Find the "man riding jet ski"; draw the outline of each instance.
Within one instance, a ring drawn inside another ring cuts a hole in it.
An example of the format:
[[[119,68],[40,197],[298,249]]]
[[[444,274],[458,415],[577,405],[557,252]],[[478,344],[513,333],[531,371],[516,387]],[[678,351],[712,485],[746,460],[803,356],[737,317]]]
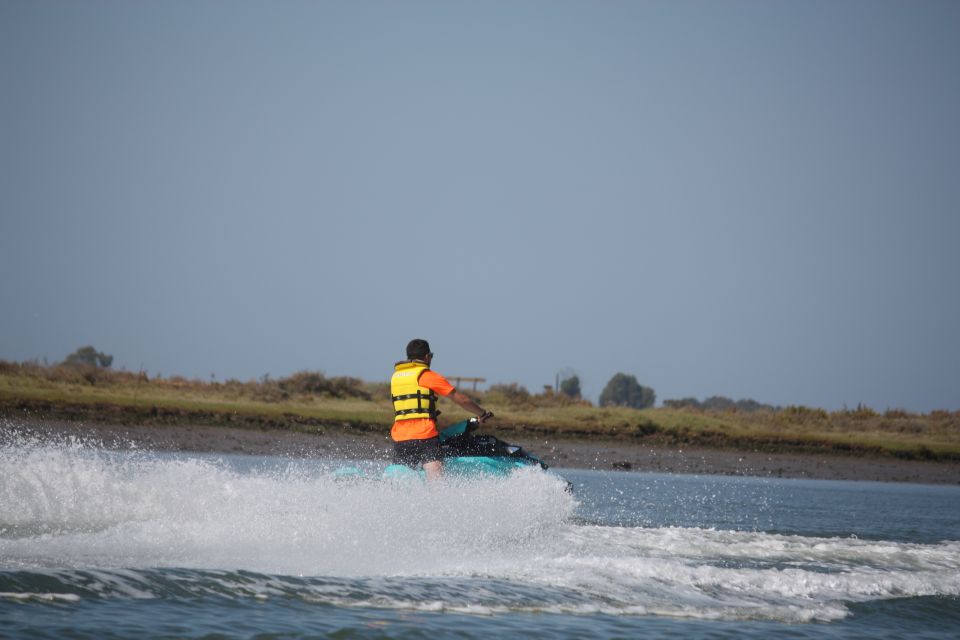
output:
[[[491,435],[474,433],[478,428],[480,423],[477,418],[454,424],[442,430],[439,435],[440,447],[444,473],[460,477],[483,476],[505,476],[521,468],[536,467],[547,471],[548,465],[538,458],[519,447],[505,442]],[[423,471],[409,465],[394,463],[387,467],[383,475],[386,479],[425,475]]]
[[[440,413],[437,407],[439,396],[447,397],[466,410],[477,415],[477,421],[482,422],[493,416],[492,412],[486,411],[470,398],[456,389],[445,377],[430,369],[434,355],[428,342],[422,339],[414,339],[409,342],[406,348],[407,359],[396,363],[390,381],[391,395],[395,416],[390,436],[394,442],[394,463],[423,468],[429,481],[438,478],[443,474],[443,456],[441,451],[437,418]]]
[[[445,474],[460,476],[505,476],[519,468],[534,466],[546,470],[548,466],[538,458],[523,451],[521,447],[509,444],[489,435],[474,435],[480,424],[494,416],[468,397],[455,389],[445,378],[429,368],[434,356],[427,340],[413,339],[406,346],[407,360],[396,363],[391,380],[391,394],[395,415],[391,436],[394,443],[393,463],[384,472],[384,479],[418,477],[434,480]],[[437,428],[437,402],[440,396],[447,397],[477,417],[453,425],[441,430]],[[363,477],[363,473],[354,466],[337,469],[335,476],[340,479]]]
[[[520,469],[528,468],[546,471],[550,468],[542,460],[518,446],[510,444],[491,435],[475,433],[479,427],[479,421],[475,418],[450,425],[439,433],[441,457],[445,476],[462,478],[505,477]],[[384,470],[382,476],[383,480],[425,480],[427,475],[421,467],[394,462]],[[357,466],[347,466],[335,470],[334,477],[338,480],[360,480],[369,477]],[[567,490],[573,486],[567,481]]]

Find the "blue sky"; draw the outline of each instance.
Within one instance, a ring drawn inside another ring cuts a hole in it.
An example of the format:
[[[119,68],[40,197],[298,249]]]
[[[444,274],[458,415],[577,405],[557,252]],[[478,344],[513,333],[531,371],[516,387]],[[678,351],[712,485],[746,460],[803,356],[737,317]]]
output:
[[[574,369],[592,399],[618,370],[635,375],[662,399],[717,394],[778,404],[960,409],[960,173],[960,5],[954,2],[68,2],[3,0],[0,11],[0,358],[59,360],[86,343],[115,356],[115,367],[208,379],[277,377],[305,369],[384,380],[412,336],[430,339],[440,373],[518,383],[537,391],[561,370]]]

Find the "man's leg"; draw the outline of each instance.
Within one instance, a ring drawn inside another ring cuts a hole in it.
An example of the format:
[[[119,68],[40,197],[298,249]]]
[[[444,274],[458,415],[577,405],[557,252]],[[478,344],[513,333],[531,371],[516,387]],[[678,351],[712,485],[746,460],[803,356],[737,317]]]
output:
[[[442,464],[438,459],[430,462],[425,462],[422,466],[425,471],[427,480],[432,481],[437,480],[443,476]]]
[[[421,448],[422,462],[422,466],[425,472],[427,481],[429,482],[437,480],[441,478],[443,474],[442,456],[439,441],[439,437],[434,437],[424,441],[422,450]]]

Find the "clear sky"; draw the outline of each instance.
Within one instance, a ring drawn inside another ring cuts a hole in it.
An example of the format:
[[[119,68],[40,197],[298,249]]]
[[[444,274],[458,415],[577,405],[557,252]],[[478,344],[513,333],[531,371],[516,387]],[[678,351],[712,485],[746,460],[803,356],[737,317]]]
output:
[[[430,340],[439,372],[522,384],[536,392],[566,368],[578,372],[586,395],[594,399],[614,372],[631,373],[663,399],[722,395],[773,404],[960,410],[960,3],[924,1],[669,2],[591,1],[284,2],[0,0],[0,359],[57,361],[86,343],[115,356],[114,367],[207,379],[278,377],[305,369],[384,380],[411,337]]]

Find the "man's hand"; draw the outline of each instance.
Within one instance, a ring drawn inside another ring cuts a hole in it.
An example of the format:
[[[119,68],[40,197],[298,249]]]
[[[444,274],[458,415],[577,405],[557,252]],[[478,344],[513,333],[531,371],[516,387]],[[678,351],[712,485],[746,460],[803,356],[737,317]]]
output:
[[[491,418],[495,416],[491,411],[485,410],[477,418],[478,422],[482,423]]]

